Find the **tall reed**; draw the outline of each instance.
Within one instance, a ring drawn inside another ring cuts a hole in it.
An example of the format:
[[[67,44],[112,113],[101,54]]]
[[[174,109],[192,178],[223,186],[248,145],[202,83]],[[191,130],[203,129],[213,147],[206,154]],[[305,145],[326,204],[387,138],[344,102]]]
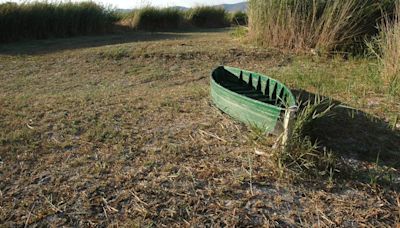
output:
[[[267,46],[275,47],[300,51],[307,51],[314,49],[325,52],[346,48],[353,45],[355,41],[364,35],[373,33],[375,23],[378,19],[372,17],[378,17],[381,5],[380,1],[364,0],[348,0],[344,1],[332,0],[249,0],[249,33],[251,38]]]
[[[390,15],[386,16],[380,28],[380,38],[378,43],[380,48],[381,53],[380,58],[382,65],[381,74],[384,81],[388,86],[390,94],[394,95],[399,94],[400,90],[400,1],[398,0],[396,3],[394,15],[391,18]]]
[[[111,30],[113,24],[117,19],[113,11],[97,4],[93,2],[84,2],[78,3],[66,2],[62,3],[36,2],[27,2],[22,4],[10,3],[0,4],[0,42],[4,42],[13,41],[21,39],[40,39],[52,37],[61,37],[85,34],[101,33]]]

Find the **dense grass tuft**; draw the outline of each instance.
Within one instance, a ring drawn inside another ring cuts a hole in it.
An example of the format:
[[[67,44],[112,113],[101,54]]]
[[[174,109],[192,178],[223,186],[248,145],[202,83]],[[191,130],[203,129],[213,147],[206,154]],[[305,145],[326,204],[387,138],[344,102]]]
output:
[[[380,36],[378,40],[377,39],[378,48],[375,52],[379,59],[382,67],[381,72],[381,76],[383,80],[388,87],[390,95],[395,95],[399,93],[400,87],[400,1],[396,3],[394,15],[387,15],[384,20],[384,21],[380,27]]]
[[[59,3],[35,2],[18,4],[14,3],[8,3],[0,4],[0,42],[14,41],[21,39],[40,39],[52,37],[62,37],[86,34],[100,33],[105,32],[111,29],[113,24],[117,19],[113,11],[109,10],[93,2],[71,3],[73,2]]]
[[[225,27],[229,26],[229,16],[227,12],[222,8],[219,8],[207,6],[201,6],[193,8],[187,12],[187,20],[194,26],[202,28],[218,28]]]
[[[315,129],[314,122],[319,119],[320,119],[333,114],[332,110],[336,105],[329,99],[319,97],[321,96],[316,96],[313,101],[309,100],[300,104],[301,110],[297,113],[297,117],[294,124],[292,137],[289,140],[287,148],[277,151],[276,161],[279,166],[283,166],[293,171],[298,174],[305,173],[327,173],[333,171],[331,170],[335,165],[335,159],[332,153],[328,151],[321,152],[318,143],[312,140],[309,133],[320,129]]]

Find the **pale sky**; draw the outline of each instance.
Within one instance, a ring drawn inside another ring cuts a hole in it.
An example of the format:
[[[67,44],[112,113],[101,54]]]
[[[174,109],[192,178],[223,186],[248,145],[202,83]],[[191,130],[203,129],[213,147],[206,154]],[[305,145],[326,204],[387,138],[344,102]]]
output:
[[[127,8],[125,9],[133,8],[137,8],[149,4],[153,6],[165,7],[172,6],[181,6],[190,7],[198,5],[209,5],[228,4],[242,2],[246,0],[93,0],[96,2],[101,3],[108,6],[110,5],[119,8]],[[0,0],[0,3],[8,2],[12,1],[13,2],[28,2],[25,0]],[[83,0],[71,0],[74,2],[79,2]],[[52,1],[47,1],[50,2]]]

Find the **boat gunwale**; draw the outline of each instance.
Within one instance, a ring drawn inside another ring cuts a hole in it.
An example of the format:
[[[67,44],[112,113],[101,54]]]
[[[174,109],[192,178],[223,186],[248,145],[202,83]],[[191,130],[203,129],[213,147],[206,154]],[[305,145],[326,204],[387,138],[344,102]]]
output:
[[[249,98],[245,96],[238,94],[240,96],[235,96],[241,98],[250,99],[251,101],[258,102],[254,105],[258,105],[260,103],[264,105],[269,105],[269,104]],[[271,114],[271,111],[268,111],[262,110],[263,112],[263,114],[267,114],[267,116],[272,118],[277,117],[273,114]],[[282,109],[280,108],[275,106],[271,106],[275,108],[274,111],[278,111],[280,112],[285,109]],[[252,110],[246,110],[246,112],[248,111],[254,113],[258,115],[261,115],[261,113],[258,113]],[[244,107],[245,106],[240,103],[235,105],[242,107]],[[229,90],[225,89],[226,92],[233,93]],[[221,95],[217,95],[220,97],[221,97]],[[267,107],[262,107],[263,109]],[[237,94],[233,92],[235,95]],[[223,88],[225,87],[220,86]],[[217,85],[219,86],[218,83]]]

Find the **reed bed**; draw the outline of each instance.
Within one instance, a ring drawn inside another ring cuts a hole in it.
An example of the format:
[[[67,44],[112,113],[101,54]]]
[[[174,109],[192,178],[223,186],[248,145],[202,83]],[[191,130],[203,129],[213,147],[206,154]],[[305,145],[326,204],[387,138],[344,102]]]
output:
[[[24,39],[42,39],[52,37],[65,37],[79,35],[99,33],[103,33],[111,30],[114,23],[118,18],[113,10],[102,6],[92,2],[83,2],[79,3],[65,2],[56,3],[42,2],[27,2],[22,4],[10,3],[0,4],[0,42],[6,42]]]
[[[318,52],[343,51],[353,51],[360,44],[362,44],[365,37],[370,37],[377,33],[376,25],[382,16],[381,11],[385,8],[390,8],[394,1],[350,0],[346,1],[324,0],[249,0],[249,25],[250,37],[263,45],[299,51],[309,51],[315,48]]]
[[[225,27],[229,26],[230,22],[229,17],[229,13],[225,10],[226,9],[207,6],[199,6],[189,10],[186,14],[186,17],[190,24],[191,24],[196,27],[205,28],[218,28]]]
[[[6,3],[0,4],[0,42],[7,42],[25,39],[42,39],[54,37],[65,37],[81,35],[102,33],[112,31],[113,27],[116,22],[120,25],[139,30],[144,30],[153,31],[183,29],[191,27],[206,28],[217,28],[229,26],[234,18],[242,23],[243,19],[243,15],[235,14],[236,18],[223,9],[219,8],[204,6],[195,7],[186,12],[173,8],[158,8],[150,6],[135,10],[126,14],[119,14],[114,9],[107,8],[93,2],[82,2],[78,3],[66,2],[26,2],[21,4],[13,3]]]

